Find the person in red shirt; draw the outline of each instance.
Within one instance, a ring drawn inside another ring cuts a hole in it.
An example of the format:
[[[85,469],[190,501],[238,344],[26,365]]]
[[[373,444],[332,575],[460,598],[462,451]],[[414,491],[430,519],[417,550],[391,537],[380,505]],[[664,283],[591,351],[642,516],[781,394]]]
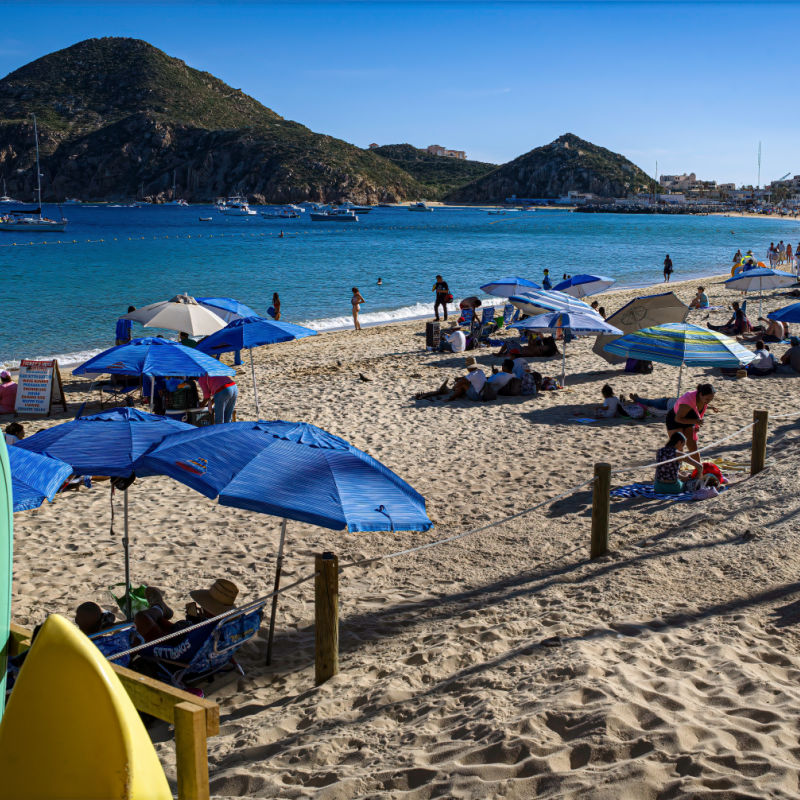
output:
[[[215,424],[231,422],[233,415],[238,394],[237,386],[231,378],[225,376],[215,377],[205,375],[198,378],[198,384],[203,393],[202,404],[208,405],[210,413],[213,410]]]
[[[17,383],[13,381],[10,373],[3,369],[0,373],[0,414],[5,414],[14,413],[17,391]]]

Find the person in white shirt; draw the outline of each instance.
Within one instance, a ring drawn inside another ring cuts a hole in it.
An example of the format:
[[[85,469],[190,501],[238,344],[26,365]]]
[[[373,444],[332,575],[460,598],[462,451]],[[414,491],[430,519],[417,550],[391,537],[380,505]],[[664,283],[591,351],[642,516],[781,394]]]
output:
[[[604,398],[604,404],[595,409],[596,415],[603,418],[609,418],[617,416],[620,410],[620,403],[618,398],[614,395],[613,388],[609,385],[604,385],[601,390]]]
[[[513,373],[514,363],[511,359],[505,359],[502,366],[502,371],[494,374],[488,378],[488,383],[496,395],[515,377]]]
[[[446,336],[446,340],[450,344],[453,353],[460,353],[465,351],[466,347],[466,335],[460,330]]]
[[[471,356],[466,359],[465,364],[467,371],[467,375],[459,378],[454,384],[453,391],[446,401],[452,401],[465,396],[469,399],[477,401],[482,399],[482,394],[486,381],[486,377],[483,371],[479,367],[475,358]]]
[[[776,359],[765,347],[763,340],[758,340],[755,345],[755,358],[748,366],[748,373],[762,376],[772,374],[776,368]]]

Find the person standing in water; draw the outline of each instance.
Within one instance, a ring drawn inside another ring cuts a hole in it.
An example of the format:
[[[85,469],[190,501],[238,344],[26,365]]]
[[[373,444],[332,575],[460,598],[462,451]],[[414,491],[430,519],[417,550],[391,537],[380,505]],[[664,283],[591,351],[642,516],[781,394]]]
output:
[[[281,308],[279,296],[277,292],[273,293],[272,308],[273,309],[272,314],[273,318],[277,321],[279,321],[281,317]]]
[[[381,277],[378,277],[377,281],[377,285],[380,286],[381,286],[383,282]]]
[[[351,297],[352,312],[354,323],[354,328],[357,332],[361,330],[361,326],[359,320],[359,316],[360,304],[366,302],[364,298],[361,295],[357,287],[353,287],[352,290],[352,299]]]
[[[669,283],[671,275],[673,271],[673,263],[669,255],[670,254],[666,254],[663,264],[664,268],[664,281]]]

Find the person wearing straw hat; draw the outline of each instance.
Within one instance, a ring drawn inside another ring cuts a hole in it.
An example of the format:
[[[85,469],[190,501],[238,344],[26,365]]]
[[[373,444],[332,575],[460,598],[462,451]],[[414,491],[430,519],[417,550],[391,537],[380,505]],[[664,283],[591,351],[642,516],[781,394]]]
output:
[[[471,356],[465,360],[465,366],[467,370],[467,374],[457,379],[454,385],[453,390],[450,396],[446,398],[446,401],[452,401],[465,396],[471,400],[478,401],[483,399],[483,392],[487,382],[485,374],[479,367],[475,358]]]
[[[193,590],[189,593],[193,601],[185,606],[186,619],[175,622],[171,622],[174,612],[165,601],[163,592],[157,588],[148,586],[145,594],[150,607],[137,613],[134,618],[136,629],[145,641],[151,641],[165,635],[186,629],[206,619],[211,619],[235,608],[235,603],[238,593],[238,586],[228,579],[220,578],[214,581],[210,588]],[[169,644],[174,648],[181,639],[176,639]],[[208,633],[213,629],[209,625]]]

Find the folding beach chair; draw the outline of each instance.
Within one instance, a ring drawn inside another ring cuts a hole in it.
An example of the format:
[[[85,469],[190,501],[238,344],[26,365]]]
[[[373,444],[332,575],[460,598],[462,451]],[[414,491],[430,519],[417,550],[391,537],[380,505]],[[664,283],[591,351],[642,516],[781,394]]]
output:
[[[189,633],[183,639],[171,641],[141,652],[142,658],[155,664],[158,672],[157,677],[182,688],[205,679],[211,679],[214,675],[235,670],[244,676],[244,672],[235,659],[236,654],[243,644],[253,638],[260,628],[266,603],[265,601],[256,605],[246,606],[240,613],[224,618],[214,625],[210,624]]]
[[[504,305],[503,314],[503,324],[508,325],[517,321],[521,313],[519,308],[515,308],[511,303]]]
[[[478,339],[483,340],[489,337],[489,336],[495,329],[494,317],[495,311],[494,307],[489,306],[483,308],[477,332]]]
[[[144,641],[137,631],[133,622],[126,622],[92,635],[88,637],[104,656],[108,658],[126,650]],[[124,667],[128,666],[130,662],[130,656],[125,656],[113,662]]]
[[[127,404],[130,395],[138,389],[139,389],[141,384],[140,379],[126,376],[112,376],[111,380],[95,383],[89,388],[99,388],[100,398],[100,406],[104,409],[105,401],[105,396],[118,399]]]
[[[463,327],[471,328],[473,323],[475,314],[474,309],[470,308],[462,309],[459,321],[459,325]]]

